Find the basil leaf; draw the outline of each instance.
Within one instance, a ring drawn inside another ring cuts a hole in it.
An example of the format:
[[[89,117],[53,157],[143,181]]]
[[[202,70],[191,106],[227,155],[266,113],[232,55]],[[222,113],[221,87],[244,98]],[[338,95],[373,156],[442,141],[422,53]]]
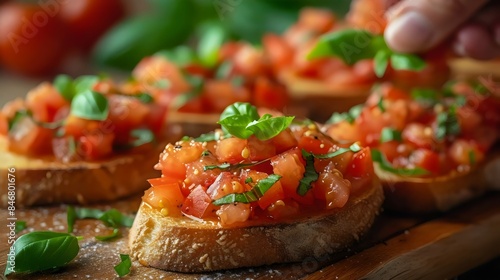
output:
[[[415,168],[411,169],[405,168],[396,168],[392,166],[392,165],[387,159],[383,153],[376,149],[372,149],[371,152],[373,161],[378,163],[381,169],[394,174],[402,176],[416,176],[425,175],[429,173],[427,170],[420,168]]]
[[[350,151],[353,152],[358,152],[362,149],[361,148],[358,143],[354,143],[348,148],[340,148],[337,150],[333,152],[325,154],[313,154],[311,155],[315,158],[322,159],[329,159],[340,155]]]
[[[139,94],[129,95],[126,96],[130,96],[136,98],[143,103],[148,104],[153,103],[154,101],[154,99],[150,94],[146,93],[137,93]]]
[[[173,101],[173,105],[172,105],[174,109],[178,109],[186,104],[190,101],[194,99],[199,97],[202,94],[204,85],[204,79],[201,77],[196,75],[192,75],[186,74],[185,77],[187,81],[188,81],[192,88],[189,92],[181,94],[176,96]]]
[[[233,164],[225,163],[218,165],[210,165],[204,166],[204,171],[216,169],[225,170],[235,170],[250,167],[255,166],[270,160],[271,159],[265,159],[260,161],[249,163],[245,163]]]
[[[53,84],[55,88],[61,95],[65,99],[69,101],[71,101],[72,100],[76,93],[73,81],[71,77],[67,75],[58,75],[54,80]]]
[[[250,190],[246,192],[242,193],[235,193],[227,195],[223,197],[212,202],[213,204],[217,206],[221,205],[234,203],[238,202],[243,203],[249,203],[257,201],[282,177],[276,174],[272,174],[267,177],[258,181],[256,185]]]
[[[72,232],[75,220],[80,219],[84,219],[88,218],[101,220],[107,226],[116,228],[121,226],[130,227],[132,226],[134,219],[133,217],[126,216],[117,210],[116,209],[112,209],[104,211],[98,209],[88,208],[75,208],[72,206],[67,207],[68,232]]]
[[[252,104],[241,102],[237,102],[225,108],[225,110],[221,113],[220,118],[220,120],[223,120],[228,117],[231,116],[237,115],[246,116],[246,118],[250,120],[248,123],[252,122],[250,121],[258,120],[260,117],[255,106],[250,105]]]
[[[374,59],[374,71],[377,77],[382,78],[386,72],[389,61],[390,56],[391,56],[389,51],[385,50],[380,50],[375,54]]]
[[[408,54],[392,53],[390,59],[392,68],[396,70],[408,70],[419,71],[425,68],[426,64],[424,60],[421,58],[413,54]]]
[[[219,51],[226,38],[226,32],[223,27],[219,24],[210,24],[202,29],[204,29],[198,44],[197,53],[200,61],[202,65],[206,67],[211,68],[215,66],[219,59]]]
[[[444,111],[439,113],[436,118],[437,125],[435,133],[436,140],[442,140],[448,136],[455,136],[460,134],[461,130],[460,125],[458,121],[454,107],[450,107],[448,111]]]
[[[299,181],[299,184],[297,188],[297,193],[302,196],[304,196],[312,187],[312,183],[316,181],[319,177],[319,175],[315,169],[314,164],[314,155],[304,150],[302,150],[302,153],[303,157],[306,161],[305,170],[303,178]]]
[[[87,91],[92,91],[94,86],[101,80],[98,76],[84,75],[86,76],[81,76],[76,78],[73,83],[74,85],[74,90],[75,94],[78,94]]]
[[[258,139],[263,140],[267,140],[274,137],[284,130],[290,125],[294,118],[295,117],[273,117],[268,114],[266,114],[258,120],[253,121],[247,125],[246,129],[251,130]]]
[[[135,129],[130,132],[130,135],[135,139],[131,144],[132,147],[137,147],[141,146],[145,144],[152,143],[155,141],[155,136],[153,132],[149,129],[143,128],[139,128],[141,129]]]
[[[469,164],[471,165],[475,165],[476,161],[476,155],[474,151],[472,150],[470,150],[468,154],[469,160]],[[17,224],[16,225],[17,227]]]
[[[378,109],[379,108],[382,113],[384,113],[386,111],[383,101],[383,97],[381,96],[380,95],[379,100],[377,104]]]
[[[167,79],[160,79],[156,81],[155,81],[153,85],[158,88],[161,89],[167,89],[171,86],[171,82]]]
[[[29,111],[25,110],[18,110],[20,111],[16,111],[13,117],[13,118],[8,121],[8,129],[9,131],[13,129],[16,124],[24,118],[27,117],[31,117],[31,113]]]
[[[67,233],[63,233],[43,231],[31,232],[21,236],[16,240],[13,246],[15,254],[15,262],[8,262],[5,271],[5,275],[15,272],[18,273],[27,272],[27,273],[46,270],[60,267],[68,263],[76,257],[80,249],[78,243],[77,237]]]
[[[343,60],[346,64],[351,65],[363,59],[373,58],[377,50],[372,44],[374,36],[369,32],[364,30],[350,29],[343,30],[327,34],[321,37],[316,45],[307,56],[308,59],[313,59],[334,56],[338,57]]]
[[[246,126],[251,122],[255,120],[260,119],[256,108],[249,103],[245,103],[237,102],[225,108],[225,110],[221,113],[220,118],[218,122],[221,126],[223,130],[226,134],[230,134],[243,139],[246,139],[251,136],[254,132],[246,130]]]
[[[198,63],[198,59],[193,49],[187,46],[181,45],[169,50],[163,50],[158,52],[153,56],[161,56],[172,62],[176,65],[183,67],[190,64]]]
[[[128,254],[120,254],[120,257],[121,261],[118,265],[114,266],[114,269],[118,276],[121,277],[122,277],[130,273],[130,271],[132,264],[130,257]]]
[[[16,221],[15,224],[15,232],[16,234],[27,228],[27,224],[26,221]]]
[[[229,78],[231,73],[231,71],[233,68],[233,63],[230,61],[225,61],[220,64],[215,73],[215,78],[220,80]]]
[[[433,106],[438,102],[440,94],[439,92],[433,89],[423,88],[415,88],[411,90],[411,97],[418,102],[423,104],[429,107]]]
[[[100,236],[95,236],[95,238],[101,241],[108,241],[116,238],[119,237],[120,233],[119,235],[120,232],[118,228],[114,228],[112,233],[108,235]]]
[[[363,104],[358,104],[358,105],[351,107],[349,111],[348,112],[338,113],[334,113],[327,122],[327,123],[332,124],[338,123],[344,121],[346,121],[352,124],[358,118],[361,113],[363,109]]]
[[[380,141],[382,143],[393,141],[401,142],[402,140],[401,132],[397,130],[388,127],[384,127],[381,132]]]
[[[89,90],[76,94],[71,103],[71,114],[72,114],[83,119],[103,121],[108,117],[109,109],[108,100],[102,94],[92,91]]]

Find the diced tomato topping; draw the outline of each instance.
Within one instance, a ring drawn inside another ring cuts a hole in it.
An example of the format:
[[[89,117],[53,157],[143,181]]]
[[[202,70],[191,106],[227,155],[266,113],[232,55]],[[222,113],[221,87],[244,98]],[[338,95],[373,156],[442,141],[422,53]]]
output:
[[[30,91],[27,95],[26,100],[26,104],[27,108],[31,111],[35,120],[43,122],[52,122],[56,113],[61,107],[65,106],[69,106],[69,103],[64,99],[60,93],[58,93],[54,87],[48,83],[42,83],[42,84]]]
[[[1,112],[0,113],[0,135],[7,135],[9,128],[9,124],[6,116]]]
[[[253,101],[256,106],[282,110],[288,103],[289,101],[288,95],[285,87],[282,85],[272,81],[265,77],[261,76],[256,79],[254,88]]]
[[[314,131],[310,131],[310,133],[305,133],[299,140],[298,147],[305,150],[310,153],[317,154],[324,154],[328,153],[333,146],[333,142],[322,134]]]
[[[165,183],[167,184],[157,185],[153,186],[144,193],[143,200],[152,206],[162,210],[164,215],[169,215],[173,216],[180,215],[180,208],[184,201],[184,197],[182,194],[178,183]]]
[[[214,208],[214,206],[211,199],[208,195],[203,187],[199,185],[192,190],[186,198],[183,203],[181,209],[182,213],[199,218],[202,218],[211,212]]]
[[[351,184],[349,180],[344,179],[341,173],[334,167],[333,163],[330,163],[324,170],[320,172],[317,180],[314,184],[312,190],[315,197],[320,200],[325,202],[326,209],[340,208],[344,206],[347,202],[350,194],[350,190]]]
[[[423,168],[425,170],[433,174],[439,174],[440,170],[440,162],[439,155],[436,153],[426,149],[417,149],[410,155],[409,159],[410,163],[414,164],[416,168],[417,167]]]
[[[234,138],[227,138],[220,141],[216,148],[216,155],[219,161],[223,162],[232,163],[238,163],[250,157],[250,151],[247,146],[248,142],[246,139]]]
[[[38,126],[34,122],[30,117],[24,117],[16,122],[11,129],[8,134],[9,146],[9,150],[16,153],[33,156],[50,154],[52,152],[51,141],[53,132],[49,129]]]
[[[159,163],[154,168],[162,171],[162,174],[166,177],[176,178],[182,181],[186,178],[186,164],[192,162],[196,161],[201,155],[204,150],[201,143],[192,141],[190,142],[179,142],[173,145],[172,144],[168,144],[160,155],[160,159]]]

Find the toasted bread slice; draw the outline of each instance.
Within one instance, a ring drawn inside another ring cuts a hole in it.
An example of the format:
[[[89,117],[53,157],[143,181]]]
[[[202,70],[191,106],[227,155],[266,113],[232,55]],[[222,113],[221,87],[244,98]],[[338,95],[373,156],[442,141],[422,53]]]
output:
[[[385,194],[385,200],[384,205],[387,209],[405,213],[422,214],[437,212],[443,212],[473,199],[482,195],[489,190],[494,189],[500,190],[500,181],[498,180],[500,172],[500,154],[496,153],[488,158],[469,172],[463,173],[456,172],[443,176],[431,178],[411,178],[398,176],[381,170],[375,163],[376,172],[382,182]]]
[[[141,192],[149,187],[146,179],[158,177],[160,173],[152,168],[158,161],[158,155],[164,145],[160,143],[156,148],[143,153],[132,153],[116,155],[103,161],[61,163],[52,157],[38,158],[33,158],[12,153],[7,150],[7,142],[5,138],[0,137],[0,184],[5,187],[0,189],[0,203],[4,208],[15,196],[15,207],[22,207],[60,203],[70,203],[87,204],[102,201],[110,201]],[[10,183],[11,189],[15,189],[15,195],[8,193],[8,173],[13,174],[9,178],[15,178],[15,182]]]
[[[143,265],[168,270],[182,272],[196,272],[211,271],[289,262],[299,262],[308,257],[314,257],[343,250],[357,240],[368,231],[378,213],[383,200],[383,192],[379,182],[376,178],[365,192],[357,196],[353,196],[343,208],[326,212],[317,216],[306,216],[276,223],[254,221],[248,222],[243,226],[224,228],[216,221],[200,221],[185,217],[175,217],[163,216],[158,209],[154,209],[144,202],[141,206],[129,234],[129,244],[131,255]]]

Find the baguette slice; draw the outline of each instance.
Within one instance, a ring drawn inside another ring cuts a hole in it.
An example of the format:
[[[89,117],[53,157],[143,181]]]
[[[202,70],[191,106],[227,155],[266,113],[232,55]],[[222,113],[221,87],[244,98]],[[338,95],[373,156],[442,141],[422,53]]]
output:
[[[132,256],[143,265],[178,272],[202,272],[265,265],[276,263],[298,262],[310,257],[318,257],[325,254],[341,251],[356,241],[371,227],[383,201],[383,192],[379,182],[376,178],[365,192],[357,196],[353,196],[343,208],[312,217],[303,217],[278,223],[260,223],[253,221],[242,227],[222,228],[216,221],[212,222],[194,220],[187,217],[172,217],[164,216],[157,210],[144,203],[140,207],[129,235],[129,246]]]
[[[500,190],[500,155],[498,152],[493,154],[471,171],[466,173],[454,173],[444,176],[432,178],[404,178],[382,170],[375,163],[375,171],[381,180],[384,189],[385,197],[384,208],[395,211],[416,214],[422,214],[446,211],[482,195],[488,191],[493,189]]]
[[[161,143],[155,148],[143,153],[138,152],[118,155],[102,161],[61,163],[52,157],[38,158],[32,158],[12,153],[7,150],[7,140],[0,136],[0,185],[5,186],[0,189],[0,203],[3,208],[7,206],[12,197],[7,188],[9,168],[14,168],[15,182],[10,184],[15,186],[15,207],[22,207],[61,203],[69,203],[86,204],[103,201],[109,201],[139,193],[149,187],[146,179],[158,177],[160,173],[152,168],[158,161],[158,156],[165,144]]]

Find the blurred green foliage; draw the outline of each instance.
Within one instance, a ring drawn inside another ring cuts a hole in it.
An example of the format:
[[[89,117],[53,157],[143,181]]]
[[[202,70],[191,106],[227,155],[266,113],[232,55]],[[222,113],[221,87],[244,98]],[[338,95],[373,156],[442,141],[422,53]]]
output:
[[[281,33],[298,19],[300,9],[307,6],[321,7],[328,8],[340,16],[346,13],[350,4],[350,0],[148,0],[151,7],[148,13],[128,18],[110,30],[98,43],[93,52],[93,58],[97,65],[125,70],[130,70],[144,57],[165,49],[171,49],[181,44],[196,45],[201,35],[207,32],[211,32],[208,27],[217,28],[217,36],[237,40],[244,40],[258,45],[263,34],[270,32],[275,33]],[[226,34],[220,35],[222,29]]]

